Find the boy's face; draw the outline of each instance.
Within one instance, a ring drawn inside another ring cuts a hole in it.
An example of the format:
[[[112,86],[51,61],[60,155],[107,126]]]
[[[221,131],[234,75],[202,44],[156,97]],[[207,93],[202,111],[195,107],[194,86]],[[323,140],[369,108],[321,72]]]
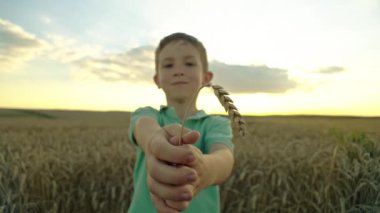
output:
[[[181,40],[179,41],[174,41],[166,45],[159,54],[157,72],[154,79],[158,87],[163,89],[166,95],[167,100],[187,101],[203,84],[211,81],[212,77],[212,72],[203,72],[202,62],[200,56],[200,54],[194,46],[187,42]]]

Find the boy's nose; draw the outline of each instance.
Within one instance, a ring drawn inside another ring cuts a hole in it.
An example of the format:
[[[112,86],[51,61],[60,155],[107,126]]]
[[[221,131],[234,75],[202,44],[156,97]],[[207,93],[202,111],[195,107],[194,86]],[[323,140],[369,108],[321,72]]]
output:
[[[176,70],[174,73],[175,78],[176,77],[179,76],[183,76],[184,74],[184,72],[180,70]]]

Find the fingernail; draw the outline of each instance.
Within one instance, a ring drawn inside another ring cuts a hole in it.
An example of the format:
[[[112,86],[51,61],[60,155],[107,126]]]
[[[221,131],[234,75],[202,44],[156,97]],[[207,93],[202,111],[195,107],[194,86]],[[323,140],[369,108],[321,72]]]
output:
[[[191,174],[187,175],[187,179],[190,183],[191,182],[195,180],[195,175],[194,174]]]
[[[191,198],[190,194],[188,193],[182,193],[181,195],[181,199],[184,200],[190,200]]]
[[[187,157],[187,161],[190,162],[194,161],[195,158],[194,157],[192,154],[189,154]]]

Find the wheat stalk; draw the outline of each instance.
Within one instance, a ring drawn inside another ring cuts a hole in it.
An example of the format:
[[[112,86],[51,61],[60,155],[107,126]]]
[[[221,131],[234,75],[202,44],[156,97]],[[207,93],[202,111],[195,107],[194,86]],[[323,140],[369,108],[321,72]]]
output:
[[[239,133],[241,136],[245,136],[246,124],[246,123],[243,119],[237,108],[233,103],[232,99],[228,96],[229,94],[222,86],[216,85],[209,83],[197,89],[195,92],[187,105],[181,124],[181,130],[178,144],[181,145],[181,140],[183,135],[184,125],[185,121],[187,120],[187,116],[189,109],[191,105],[195,100],[195,98],[203,87],[211,87],[214,91],[214,93],[225,110],[228,114],[232,122],[237,124],[239,128]]]

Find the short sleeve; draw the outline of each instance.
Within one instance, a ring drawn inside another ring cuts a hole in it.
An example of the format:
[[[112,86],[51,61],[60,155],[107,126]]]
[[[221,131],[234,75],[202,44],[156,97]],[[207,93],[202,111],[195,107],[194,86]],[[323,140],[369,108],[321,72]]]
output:
[[[128,132],[128,136],[129,140],[133,145],[137,145],[137,143],[134,136],[134,132],[136,125],[137,120],[142,117],[147,117],[145,116],[151,117],[157,121],[158,123],[159,115],[159,114],[157,110],[151,107],[143,107],[139,108],[131,114],[130,124]]]
[[[229,119],[219,116],[211,116],[207,119],[205,137],[206,153],[209,153],[210,149],[213,144],[222,144],[233,150],[234,146],[232,142],[232,138],[233,136],[232,132],[231,123]]]

